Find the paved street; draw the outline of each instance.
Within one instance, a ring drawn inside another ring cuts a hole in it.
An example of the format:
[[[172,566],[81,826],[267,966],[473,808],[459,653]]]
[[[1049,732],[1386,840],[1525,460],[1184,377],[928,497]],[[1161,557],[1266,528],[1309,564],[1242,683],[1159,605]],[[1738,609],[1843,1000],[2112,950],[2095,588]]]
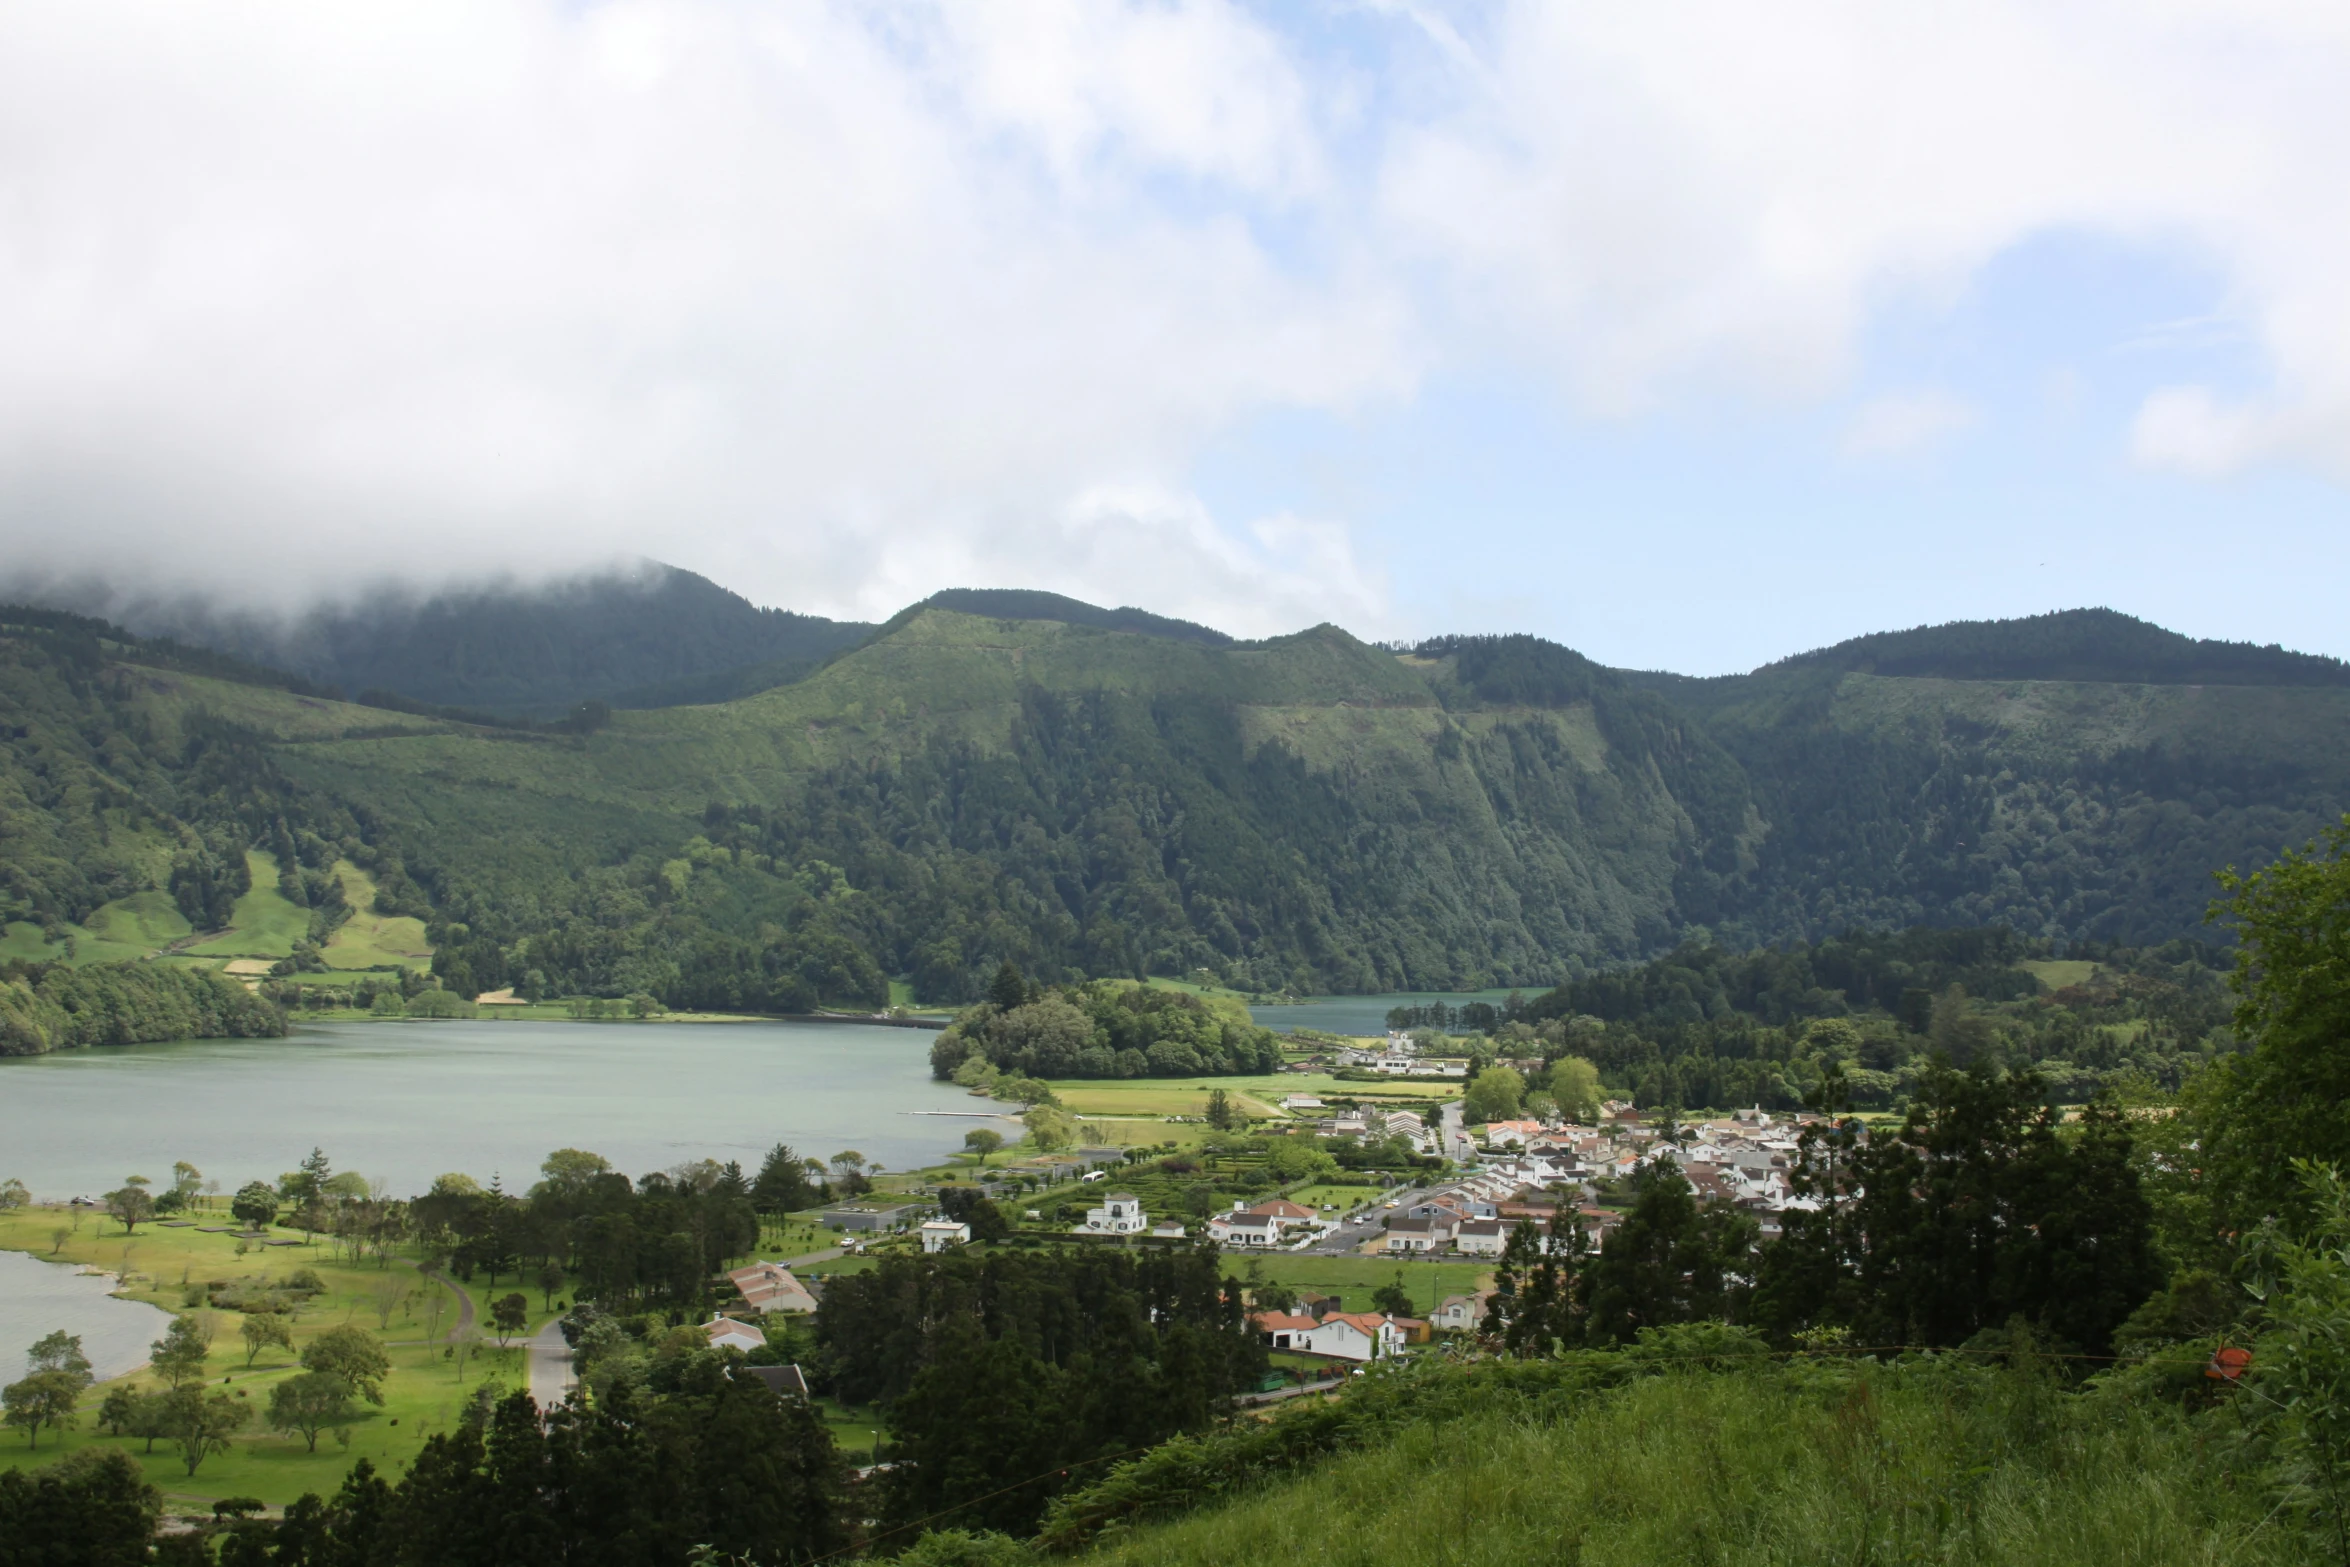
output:
[[[1384,1204],[1394,1202],[1398,1213],[1425,1195],[1427,1189],[1419,1187],[1403,1187],[1384,1193],[1357,1218],[1324,1235],[1321,1239],[1301,1250],[1305,1255],[1343,1255],[1355,1253],[1363,1244],[1382,1232],[1381,1220],[1389,1211]]]
[[[550,1409],[561,1403],[575,1383],[570,1349],[561,1331],[561,1318],[556,1318],[545,1325],[527,1342],[530,1394],[541,1409]]]

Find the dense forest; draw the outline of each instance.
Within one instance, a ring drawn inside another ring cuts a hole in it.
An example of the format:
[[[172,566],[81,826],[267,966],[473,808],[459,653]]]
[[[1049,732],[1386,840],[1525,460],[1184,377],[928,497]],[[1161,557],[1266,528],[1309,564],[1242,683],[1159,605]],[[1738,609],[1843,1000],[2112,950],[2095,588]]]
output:
[[[287,1032],[284,1014],[275,1006],[236,983],[206,969],[164,964],[111,964],[77,967],[13,962],[0,965],[0,1055],[35,1055],[57,1050],[192,1038],[277,1037]]]
[[[2107,1088],[2132,1094],[2175,1089],[2198,1069],[2238,1050],[2226,984],[2233,956],[2210,943],[2182,938],[2152,949],[2075,942],[2062,960],[2005,927],[1957,931],[1922,927],[1891,934],[1852,932],[1827,940],[1738,953],[1713,946],[1686,945],[1648,963],[1587,977],[1489,1013],[1486,1028],[1498,1040],[1537,1041],[1546,1056],[1576,1055],[1594,1062],[1606,1086],[1644,1106],[1796,1108],[1833,1072],[1854,1103],[1879,1109],[1906,1099],[1930,1077],[1934,1060],[2030,1069],[2053,1097],[2076,1104]],[[1418,1015],[1398,1013],[1399,1025],[1418,1026]],[[1455,1026],[1472,1021],[1453,1009]]]
[[[1050,988],[1029,984],[1008,964],[991,985],[988,1000],[961,1011],[931,1049],[932,1074],[939,1079],[976,1082],[980,1071],[1033,1079],[1260,1074],[1278,1070],[1283,1062],[1277,1037],[1236,1009],[1219,1013],[1192,995],[1118,981]]]

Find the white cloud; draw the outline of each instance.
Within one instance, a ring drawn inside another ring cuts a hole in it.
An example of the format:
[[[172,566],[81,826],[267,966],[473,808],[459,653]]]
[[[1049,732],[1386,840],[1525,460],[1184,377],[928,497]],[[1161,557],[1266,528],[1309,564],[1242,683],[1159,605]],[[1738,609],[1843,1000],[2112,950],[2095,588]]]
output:
[[[1820,397],[1849,377],[1868,321],[1891,299],[1951,300],[1990,258],[2039,233],[2086,230],[2209,265],[2229,290],[2227,318],[2243,323],[2276,369],[2285,402],[2318,411],[2291,449],[2350,471],[2350,297],[2335,282],[2350,263],[2350,202],[2337,149],[2350,139],[2350,11],[2319,5],[1988,3],[1936,8],[1809,0],[1760,7],[1723,0],[1652,6],[1572,6],[1525,0],[1501,9],[1451,77],[1458,97],[1448,112],[1399,129],[1379,196],[1390,230],[1439,276],[1456,317],[1550,367],[1589,409],[1612,413],[1649,407],[1696,388],[1737,387],[1763,397]],[[2260,448],[2220,443],[2233,462]]]
[[[1285,268],[1251,232],[1251,201],[1293,202],[1322,178],[1301,82],[1277,41],[1233,8],[742,8],[693,0],[193,7],[95,1],[0,21],[0,525],[20,552],[118,572],[147,560],[176,583],[295,593],[375,573],[558,568],[639,551],[706,570],[773,602],[871,614],[889,593],[1036,570],[1090,527],[1082,552],[1107,572],[1128,545],[1155,557],[1161,599],[1211,582],[1239,597],[1229,618],[1258,620],[1257,588],[1229,572],[1235,534],[1194,528],[1187,554],[1146,525],[1072,500],[1132,474],[1168,483],[1204,435],[1253,408],[1346,405],[1407,386],[1409,314],[1376,275]]]
[[[1931,388],[1876,397],[1861,407],[1846,428],[1842,448],[1848,456],[1869,457],[1906,454],[1942,443],[1977,423],[1978,413],[1971,404],[1945,391]]]
[[[1378,622],[1386,588],[1344,524],[1212,518],[1185,487],[1205,441],[1268,409],[1350,410],[1498,353],[1539,364],[1597,415],[1618,416],[1729,388],[1770,401],[1840,394],[1888,302],[1955,299],[1991,257],[2049,230],[2088,230],[2206,265],[2274,379],[2256,391],[2165,391],[2147,401],[2132,439],[2141,461],[2204,474],[2282,458],[2350,471],[2350,192],[2335,149],[2350,142],[2350,12],[2209,2],[1891,8],[1850,0],[1337,12],[1285,33],[1256,11],[1214,0],[741,7],[713,0],[419,0],[377,6],[81,0],[0,12],[0,535],[16,559],[294,595],[371,577],[559,568],[640,552],[696,567],[773,603],[870,615],[947,582],[1029,582],[1259,630],[1343,613]],[[1961,409],[1923,393],[1863,412],[1852,449],[1886,451],[1951,433]],[[1384,81],[1315,41],[1338,26],[1386,28]]]
[[[2275,412],[2222,403],[2207,387],[2187,386],[2160,389],[2147,397],[2132,425],[2132,453],[2142,464],[2198,477],[2218,477],[2274,454],[2285,433]]]

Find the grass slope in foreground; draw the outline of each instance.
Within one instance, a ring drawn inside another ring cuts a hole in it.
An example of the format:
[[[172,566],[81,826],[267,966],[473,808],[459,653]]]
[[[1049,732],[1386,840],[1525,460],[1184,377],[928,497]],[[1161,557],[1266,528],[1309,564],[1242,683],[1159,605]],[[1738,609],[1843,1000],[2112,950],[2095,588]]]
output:
[[[1334,1567],[1570,1562],[1589,1567],[1677,1567],[1731,1563],[1924,1562],[2141,1566],[2301,1561],[2304,1538],[2276,1525],[2257,1486],[2227,1487],[2175,1411],[2061,1393],[2049,1379],[1944,1359],[1937,1363],[1797,1365],[1667,1373],[1580,1398],[1532,1401],[1403,1426],[1386,1440],[1208,1510],[1137,1529],[1080,1560],[1124,1567],[1249,1567],[1311,1561]]]

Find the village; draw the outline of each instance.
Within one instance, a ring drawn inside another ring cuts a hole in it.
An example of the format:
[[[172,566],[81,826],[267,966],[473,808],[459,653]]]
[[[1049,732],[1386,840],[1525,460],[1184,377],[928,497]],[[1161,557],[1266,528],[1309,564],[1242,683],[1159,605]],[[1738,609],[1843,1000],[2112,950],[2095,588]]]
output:
[[[1477,1265],[1477,1287],[1441,1294],[1429,1308],[1350,1310],[1343,1294],[1262,1281],[1248,1291],[1249,1321],[1296,1383],[1480,1331],[1495,1293],[1490,1272],[1522,1225],[1544,1244],[1572,1223],[1596,1252],[1622,1219],[1630,1179],[1646,1163],[1675,1166],[1700,1201],[1732,1205],[1753,1215],[1761,1237],[1776,1236],[1784,1210],[1807,1201],[1790,1186],[1801,1133],[1817,1116],[1748,1110],[1682,1122],[1608,1099],[1593,1122],[1528,1116],[1469,1126],[1461,1099],[1429,1100],[1418,1110],[1328,1102],[1319,1094],[1293,1093],[1280,1100],[1289,1135],[1409,1149],[1416,1169],[1391,1175],[1350,1202],[1310,1180],[1206,1214],[1152,1213],[1143,1197],[1116,1184],[1136,1164],[1137,1150],[1107,1145],[1048,1155],[989,1174],[978,1190],[1006,1200],[1027,1191],[1090,1193],[1085,1207],[1044,1197],[1021,1208],[1013,1243],[1211,1244],[1238,1259],[1318,1258]],[[841,1246],[806,1260],[820,1270],[836,1258],[915,1249],[932,1254],[974,1245],[973,1225],[949,1210],[955,1188],[949,1186],[833,1204],[815,1216]],[[815,1313],[824,1281],[784,1263],[759,1261],[729,1275],[740,1299],[706,1326],[714,1344],[751,1349],[767,1343],[759,1319]],[[1399,1032],[1384,1042],[1333,1051],[1336,1065],[1383,1076],[1464,1080],[1468,1063],[1433,1057]]]

